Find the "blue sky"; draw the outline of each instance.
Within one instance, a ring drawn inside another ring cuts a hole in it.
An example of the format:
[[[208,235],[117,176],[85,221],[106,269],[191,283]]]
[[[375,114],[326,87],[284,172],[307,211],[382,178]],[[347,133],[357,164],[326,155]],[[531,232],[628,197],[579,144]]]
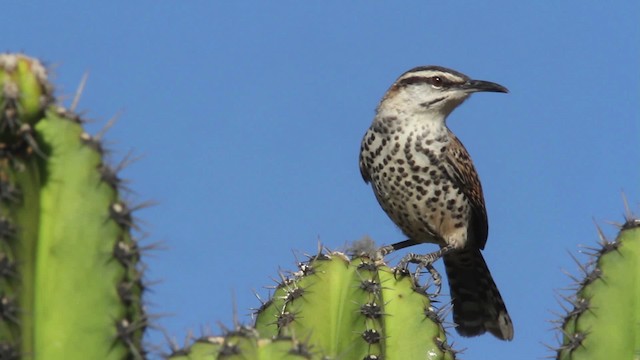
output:
[[[146,257],[148,281],[160,280],[147,297],[150,312],[167,315],[156,322],[181,343],[186,333],[210,326],[216,333],[218,322],[231,326],[234,301],[243,320],[259,303],[252,294],[253,288],[265,297],[279,269],[294,269],[294,253],[314,253],[318,241],[334,249],[368,234],[381,244],[405,239],[380,209],[369,187],[362,182],[357,165],[359,144],[381,96],[398,75],[416,65],[437,64],[453,68],[476,78],[498,82],[510,88],[511,94],[476,94],[450,116],[448,124],[470,151],[484,186],[491,232],[484,254],[515,323],[515,340],[507,344],[489,336],[467,339],[452,335],[457,348],[466,348],[464,359],[540,358],[550,354],[543,344],[556,344],[550,321],[559,310],[556,292],[571,283],[563,271],[578,272],[569,254],[598,241],[594,220],[612,237],[616,232],[606,221],[622,221],[624,191],[633,209],[639,212],[640,60],[640,2],[513,2],[375,2],[367,1],[281,2],[181,1],[41,2],[4,3],[3,51],[23,51],[52,65],[59,94],[69,102],[85,71],[90,76],[79,107],[92,122],[88,128],[95,133],[116,113],[121,116],[107,136],[115,163],[130,151],[143,158],[123,171],[135,192],[134,201],[154,200],[160,205],[138,212],[149,242],[162,241],[168,249]],[[150,332],[149,341],[164,343],[161,332]],[[435,250],[431,244],[410,249],[424,253]]]

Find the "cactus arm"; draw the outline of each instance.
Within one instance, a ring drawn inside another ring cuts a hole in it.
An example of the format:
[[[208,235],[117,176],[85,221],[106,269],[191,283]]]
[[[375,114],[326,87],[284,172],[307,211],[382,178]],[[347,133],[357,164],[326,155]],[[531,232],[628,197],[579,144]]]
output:
[[[564,340],[557,354],[557,359],[630,359],[640,357],[640,228],[637,221],[628,221],[614,242],[603,241],[602,247],[593,255],[597,256],[592,263],[584,267],[586,275],[575,298],[571,299],[573,309],[564,320],[563,326]]]
[[[36,289],[34,285],[35,269],[25,264],[35,264],[40,208],[39,197],[42,174],[39,160],[31,154],[39,149],[27,146],[35,143],[31,130],[51,101],[52,86],[46,80],[46,71],[39,61],[20,55],[0,54],[0,236],[0,257],[2,261],[0,296],[3,312],[0,317],[0,357],[16,357],[22,354],[32,354],[34,341],[34,320],[32,313]]]
[[[123,235],[123,229],[110,217],[109,208],[116,200],[116,190],[101,180],[98,169],[101,163],[101,154],[81,141],[83,131],[79,123],[65,118],[59,113],[49,110],[45,119],[36,124],[36,131],[46,150],[45,177],[40,195],[41,207],[39,241],[37,250],[36,283],[37,293],[34,314],[36,326],[36,339],[35,350],[51,359],[66,357],[70,348],[87,358],[104,359],[122,359],[127,350],[117,340],[116,321],[124,316],[125,312],[117,292],[118,283],[124,276],[124,268],[113,257],[113,250],[116,243]]]

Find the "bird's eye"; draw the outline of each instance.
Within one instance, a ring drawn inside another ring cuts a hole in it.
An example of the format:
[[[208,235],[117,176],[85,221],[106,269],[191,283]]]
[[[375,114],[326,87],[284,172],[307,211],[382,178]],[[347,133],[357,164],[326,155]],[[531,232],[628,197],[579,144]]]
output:
[[[441,77],[437,76],[434,76],[429,79],[431,80],[431,84],[437,87],[441,87],[443,85],[443,81]]]

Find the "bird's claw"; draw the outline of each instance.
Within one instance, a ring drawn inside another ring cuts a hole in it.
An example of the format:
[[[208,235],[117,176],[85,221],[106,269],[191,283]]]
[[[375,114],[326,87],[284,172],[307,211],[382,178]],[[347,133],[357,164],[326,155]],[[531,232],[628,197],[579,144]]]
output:
[[[417,282],[417,278],[420,272],[423,268],[427,270],[430,274],[434,285],[435,285],[435,291],[434,295],[439,295],[441,291],[442,283],[442,278],[438,271],[433,267],[434,266],[430,263],[426,264],[418,264],[418,266],[416,270],[416,284]]]
[[[404,261],[404,257],[398,264],[397,266],[393,268],[393,274],[395,279],[398,280],[398,278],[402,278],[402,277],[410,275],[410,272],[408,268],[408,262]]]

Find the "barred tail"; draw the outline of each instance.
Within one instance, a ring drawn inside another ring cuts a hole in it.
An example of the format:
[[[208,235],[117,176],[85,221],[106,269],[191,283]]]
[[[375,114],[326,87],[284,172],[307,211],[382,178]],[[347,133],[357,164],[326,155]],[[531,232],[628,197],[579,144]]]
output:
[[[449,282],[453,306],[453,319],[456,324],[456,330],[460,335],[468,337],[480,335],[488,331],[500,339],[505,340],[512,340],[514,334],[513,325],[502,298],[479,249],[464,249],[444,256],[444,262]]]

